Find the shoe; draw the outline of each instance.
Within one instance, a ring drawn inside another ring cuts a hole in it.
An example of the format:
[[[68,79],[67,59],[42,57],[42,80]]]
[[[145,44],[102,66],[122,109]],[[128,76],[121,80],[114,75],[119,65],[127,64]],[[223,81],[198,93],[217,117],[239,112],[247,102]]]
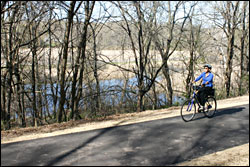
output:
[[[207,108],[207,109],[211,109],[213,107],[209,104]]]
[[[199,107],[198,109],[198,113],[200,113],[205,109],[203,107]]]

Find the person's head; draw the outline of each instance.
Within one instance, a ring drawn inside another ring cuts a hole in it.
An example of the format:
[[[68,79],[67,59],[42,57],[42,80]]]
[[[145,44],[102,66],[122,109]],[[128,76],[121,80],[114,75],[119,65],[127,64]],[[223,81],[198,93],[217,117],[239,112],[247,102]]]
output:
[[[207,64],[206,64],[203,66],[206,73],[211,71],[212,67],[211,65]]]

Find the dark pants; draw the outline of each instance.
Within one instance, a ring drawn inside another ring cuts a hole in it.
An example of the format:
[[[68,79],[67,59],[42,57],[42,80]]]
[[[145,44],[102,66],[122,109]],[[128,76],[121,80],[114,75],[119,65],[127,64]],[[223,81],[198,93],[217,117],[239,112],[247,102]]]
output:
[[[198,99],[199,103],[203,106],[205,105],[205,99],[206,97],[212,89],[212,87],[204,87],[200,88],[197,95],[198,95]]]

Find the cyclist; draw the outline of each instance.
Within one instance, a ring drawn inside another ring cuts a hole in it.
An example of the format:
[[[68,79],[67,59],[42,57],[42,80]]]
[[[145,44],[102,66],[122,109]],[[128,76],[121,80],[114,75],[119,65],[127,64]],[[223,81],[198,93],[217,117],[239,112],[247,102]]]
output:
[[[211,72],[212,66],[208,64],[206,64],[202,67],[204,67],[204,72],[191,83],[194,83],[200,80],[201,79],[203,79],[201,88],[199,90],[197,94],[198,95],[198,99],[200,103],[203,107],[202,110],[204,110],[205,100],[206,96],[208,95],[211,90],[212,92],[213,84],[213,79],[214,75]],[[199,108],[198,111],[199,113],[201,110],[201,108]],[[210,107],[212,106],[208,106],[208,110]]]

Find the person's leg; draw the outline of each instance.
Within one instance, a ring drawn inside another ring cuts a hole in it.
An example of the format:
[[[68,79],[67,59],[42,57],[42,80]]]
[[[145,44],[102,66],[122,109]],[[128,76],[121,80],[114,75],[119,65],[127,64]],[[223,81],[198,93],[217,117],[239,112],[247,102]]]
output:
[[[202,108],[203,104],[202,106],[203,102],[203,99],[202,101],[204,94],[203,96],[205,89],[205,87],[203,87],[198,91],[197,96],[198,100],[201,106],[202,107],[198,109],[198,112],[200,112]]]
[[[206,89],[207,88],[203,87],[200,92],[200,103],[203,107],[205,103],[206,90]]]
[[[205,87],[204,94],[204,107],[206,102],[205,100],[206,98],[210,93],[212,89],[211,87]],[[207,106],[208,110],[211,106],[209,106],[211,105]]]

